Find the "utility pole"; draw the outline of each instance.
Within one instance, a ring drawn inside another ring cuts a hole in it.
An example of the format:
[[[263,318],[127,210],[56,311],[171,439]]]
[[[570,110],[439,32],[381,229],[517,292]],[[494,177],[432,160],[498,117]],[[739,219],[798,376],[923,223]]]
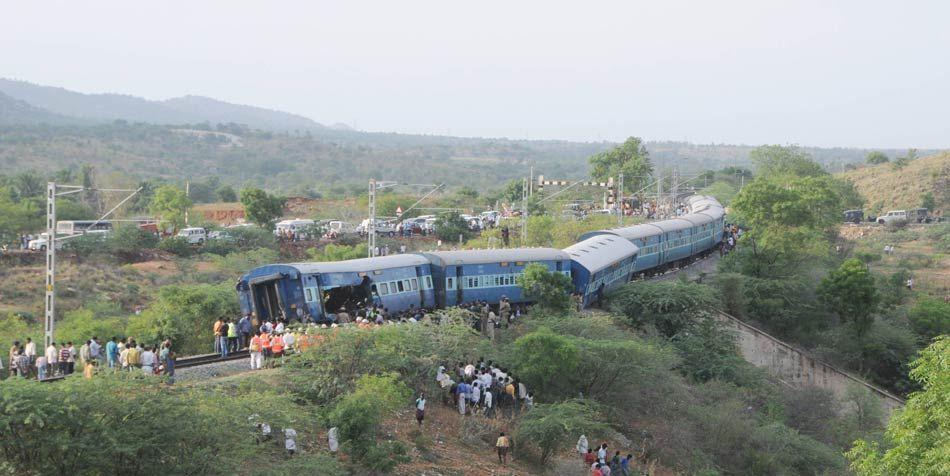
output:
[[[528,208],[527,210],[528,188],[528,179],[524,179],[523,185],[522,208],[522,219],[521,242],[522,247],[526,246],[527,232]]]
[[[678,174],[678,170],[675,166],[672,171],[671,180],[671,209],[674,208],[677,200],[678,186],[679,186],[678,181],[679,179]]]
[[[48,182],[47,199],[47,232],[45,306],[44,325],[45,330],[44,343],[45,347],[49,347],[54,340],[55,314],[55,262],[56,232],[55,228],[56,220],[56,182]]]
[[[529,169],[529,179],[527,183],[528,183],[529,188],[528,192],[529,196],[533,196],[533,164]]]
[[[656,203],[657,211],[659,211],[660,204],[662,196],[662,179],[663,179],[662,175],[659,175],[657,181],[657,194]]]
[[[622,226],[623,222],[623,212],[624,214],[623,205],[624,177],[624,173],[620,173],[619,176],[618,202],[619,207],[618,222],[618,226]]]
[[[190,181],[186,181],[186,198],[190,198]],[[184,215],[185,223],[186,228],[189,224],[189,216],[187,208]]]
[[[369,196],[368,201],[369,213],[369,217],[366,230],[368,234],[368,257],[373,258],[376,245],[376,229],[375,225],[376,215],[376,198],[377,184],[375,179],[371,178],[369,182]]]

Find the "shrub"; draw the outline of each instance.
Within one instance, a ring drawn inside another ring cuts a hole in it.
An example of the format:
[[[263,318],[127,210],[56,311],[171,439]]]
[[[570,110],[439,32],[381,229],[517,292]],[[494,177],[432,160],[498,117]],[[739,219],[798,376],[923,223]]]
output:
[[[166,286],[159,289],[157,298],[140,315],[134,316],[129,321],[128,332],[140,341],[157,343],[166,338],[171,338],[181,355],[203,354],[212,351],[212,326],[215,320],[220,317],[234,318],[239,311],[233,288],[229,282],[218,285],[212,285]]]
[[[109,251],[123,261],[131,261],[137,259],[143,250],[150,249],[154,249],[158,244],[159,239],[153,233],[133,225],[120,226],[111,233],[107,241],[107,246]]]
[[[326,245],[323,249],[312,248],[307,250],[308,256],[315,261],[321,262],[340,261],[367,257],[366,245],[357,245],[349,246],[330,243]]]
[[[341,443],[350,453],[354,459],[376,471],[389,472],[397,465],[408,461],[405,446],[398,442],[377,443],[376,439],[380,425],[385,417],[405,405],[410,396],[409,389],[399,381],[399,375],[392,373],[378,376],[365,375],[356,382],[354,391],[343,396],[334,407],[328,417],[330,424],[338,428]]]
[[[556,335],[548,328],[542,328],[537,331],[528,334],[517,339],[514,344],[514,355],[515,361],[513,365],[521,379],[528,385],[538,389],[539,394],[544,394],[546,389],[552,386],[552,375],[571,375],[578,364],[578,349],[567,337]]]
[[[925,340],[929,340],[939,335],[946,334],[950,334],[950,304],[944,302],[933,298],[921,298],[908,314],[908,319],[913,330]]]
[[[475,234],[469,229],[468,224],[457,212],[444,212],[439,214],[435,226],[437,236],[443,241],[449,243],[457,243],[461,235],[463,241],[467,240]]]
[[[577,400],[571,400],[559,403],[537,405],[524,415],[519,423],[517,428],[515,442],[529,442],[540,449],[540,462],[544,465],[549,456],[565,447],[570,445],[578,435],[606,431],[609,427],[602,420],[600,413],[589,401]]]
[[[158,249],[171,253],[178,256],[185,257],[189,256],[195,251],[185,238],[175,236],[177,237],[169,237],[161,241],[158,246]]]
[[[710,314],[721,304],[713,288],[704,285],[691,283],[650,281],[629,283],[610,295],[611,309],[625,316],[636,326],[653,325],[666,337],[671,337],[690,327],[701,318]]]

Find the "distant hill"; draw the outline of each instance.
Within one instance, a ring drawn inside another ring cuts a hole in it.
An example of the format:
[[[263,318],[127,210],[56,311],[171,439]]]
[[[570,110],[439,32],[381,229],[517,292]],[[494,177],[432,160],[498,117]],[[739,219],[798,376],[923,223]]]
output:
[[[26,102],[7,95],[0,92],[0,125],[4,126],[20,124],[46,124],[55,125],[78,124],[82,123],[82,120],[59,115],[39,107],[34,106]]]
[[[107,122],[118,120],[156,124],[198,124],[239,123],[254,129],[281,131],[322,129],[322,125],[303,116],[251,106],[238,105],[200,96],[187,96],[160,101],[153,101],[129,95],[113,94],[84,94],[57,87],[44,86],[31,83],[0,78],[0,92],[34,106],[59,115],[94,121]]]
[[[934,194],[938,208],[946,212],[950,206],[950,153],[944,152],[910,161],[904,168],[896,169],[892,162],[873,166],[867,166],[839,174],[853,182],[858,190],[866,199],[866,209],[875,214],[894,209],[903,209],[921,206],[921,198],[924,193],[929,192]]]

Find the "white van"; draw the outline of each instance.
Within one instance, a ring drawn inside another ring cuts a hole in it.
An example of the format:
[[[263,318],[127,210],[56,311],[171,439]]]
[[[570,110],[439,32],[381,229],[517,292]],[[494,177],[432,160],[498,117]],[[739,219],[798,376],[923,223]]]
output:
[[[309,219],[297,219],[284,220],[277,223],[274,233],[279,236],[285,236],[289,233],[298,239],[308,238],[303,235],[311,231],[312,231],[316,221]]]
[[[177,237],[184,238],[188,244],[203,244],[208,238],[207,230],[203,228],[184,228],[177,233]]]

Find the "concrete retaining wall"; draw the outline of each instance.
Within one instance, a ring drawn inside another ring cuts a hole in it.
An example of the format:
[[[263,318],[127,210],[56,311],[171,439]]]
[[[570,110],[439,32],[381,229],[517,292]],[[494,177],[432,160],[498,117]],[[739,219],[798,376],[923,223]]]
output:
[[[736,334],[741,354],[747,361],[759,367],[765,368],[770,375],[793,387],[815,386],[831,390],[842,402],[846,397],[848,388],[858,384],[880,398],[886,420],[894,409],[903,407],[904,401],[884,390],[872,385],[857,377],[808,355],[755,327],[723,312],[717,319],[728,329]]]

